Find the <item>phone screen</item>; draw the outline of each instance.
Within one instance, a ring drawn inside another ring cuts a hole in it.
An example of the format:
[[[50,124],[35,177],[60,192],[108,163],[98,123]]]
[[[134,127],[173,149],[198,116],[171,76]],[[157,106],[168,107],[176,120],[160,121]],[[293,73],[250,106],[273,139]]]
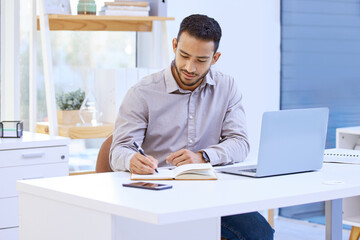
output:
[[[146,182],[134,182],[132,183],[124,183],[123,186],[125,187],[129,187],[140,188],[154,190],[159,190],[168,189],[172,188],[172,185],[162,184]]]

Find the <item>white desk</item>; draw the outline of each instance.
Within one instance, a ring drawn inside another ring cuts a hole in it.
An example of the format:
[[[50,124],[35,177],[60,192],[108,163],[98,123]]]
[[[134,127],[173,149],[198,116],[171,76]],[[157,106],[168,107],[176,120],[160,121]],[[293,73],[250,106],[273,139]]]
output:
[[[109,239],[220,239],[220,217],[223,216],[321,201],[326,201],[327,226],[326,239],[341,239],[342,218],[341,214],[342,198],[351,196],[360,195],[360,166],[346,165],[325,164],[322,171],[258,179],[222,174],[218,174],[219,181],[162,181],[173,185],[173,189],[160,191],[154,191],[122,187],[122,182],[129,182],[129,174],[124,172],[116,173],[108,173],[23,181],[18,181],[17,188],[20,193],[20,239],[47,239]],[[341,184],[330,184],[340,180]]]

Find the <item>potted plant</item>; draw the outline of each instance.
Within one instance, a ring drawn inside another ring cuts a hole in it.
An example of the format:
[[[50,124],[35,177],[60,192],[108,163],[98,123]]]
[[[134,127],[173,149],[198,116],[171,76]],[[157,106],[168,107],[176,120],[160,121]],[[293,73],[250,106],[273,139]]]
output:
[[[79,114],[79,110],[84,100],[85,96],[85,92],[80,89],[77,90],[64,93],[64,92],[56,96],[56,99],[57,105],[59,109],[57,112],[57,116],[58,122],[59,124],[70,125],[76,124],[81,122]]]

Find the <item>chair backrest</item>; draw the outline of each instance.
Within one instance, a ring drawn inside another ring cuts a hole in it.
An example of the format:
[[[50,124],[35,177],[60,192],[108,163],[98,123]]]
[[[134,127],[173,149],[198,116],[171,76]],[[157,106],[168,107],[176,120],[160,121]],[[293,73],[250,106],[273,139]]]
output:
[[[112,143],[113,135],[110,135],[103,143],[100,148],[97,159],[96,166],[96,173],[107,172],[112,172],[112,170],[110,167],[109,158],[109,154],[110,148]]]

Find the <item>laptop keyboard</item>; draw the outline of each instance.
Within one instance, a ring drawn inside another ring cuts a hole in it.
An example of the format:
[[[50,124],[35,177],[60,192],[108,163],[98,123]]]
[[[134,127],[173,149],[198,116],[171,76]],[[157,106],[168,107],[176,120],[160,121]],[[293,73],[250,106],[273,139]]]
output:
[[[239,171],[244,171],[249,172],[256,173],[256,168],[252,169],[245,169]]]

